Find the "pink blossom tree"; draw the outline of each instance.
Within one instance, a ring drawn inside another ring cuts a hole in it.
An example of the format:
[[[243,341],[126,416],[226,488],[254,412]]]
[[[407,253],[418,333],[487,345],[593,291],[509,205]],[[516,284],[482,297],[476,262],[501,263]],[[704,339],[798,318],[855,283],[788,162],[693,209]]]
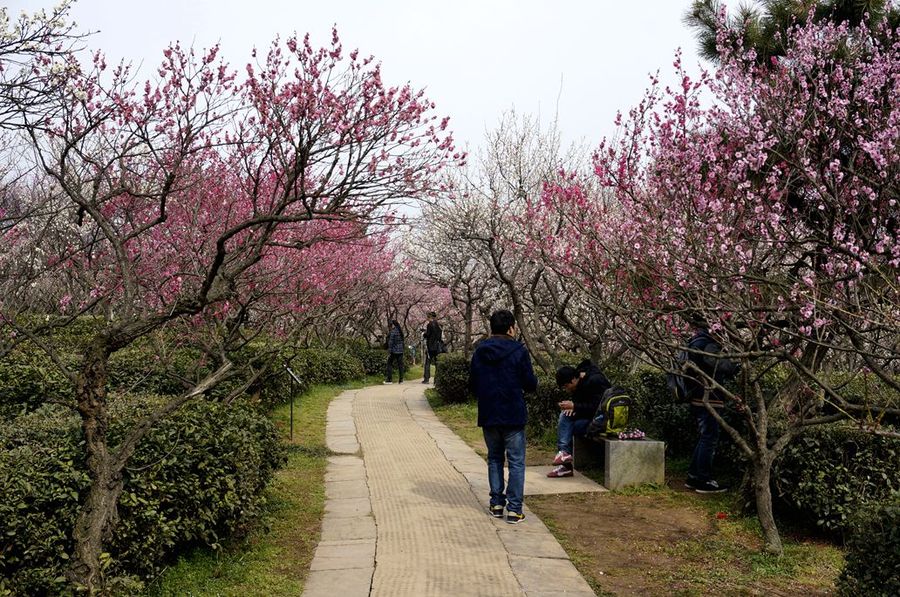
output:
[[[335,32],[329,45],[314,49],[308,37],[277,41],[240,76],[219,59],[217,47],[200,54],[176,45],[167,48],[155,78],[139,85],[127,64],[109,70],[99,52],[87,67],[71,56],[45,64],[44,76],[55,83],[52,98],[42,105],[20,105],[23,121],[19,129],[31,144],[46,192],[26,211],[31,217],[4,220],[2,327],[4,350],[26,341],[44,350],[76,387],[70,405],[81,415],[86,462],[91,482],[76,523],[71,581],[91,593],[103,589],[101,558],[103,542],[114,529],[123,470],[139,442],[156,422],[226,377],[234,368],[224,349],[213,373],[159,410],[147,414],[116,446],[108,443],[108,363],[111,355],[152,332],[176,324],[183,333],[196,333],[207,322],[221,327],[223,338],[233,338],[240,325],[272,325],[287,313],[301,314],[338,301],[341,288],[351,288],[380,265],[371,262],[371,235],[398,203],[429,193],[441,168],[454,158],[446,121],[432,116],[433,104],[408,85],[393,87],[383,84],[379,63],[356,52],[345,53]],[[101,313],[106,321],[75,368],[69,366],[45,338],[53,326],[64,325],[79,313]],[[21,315],[49,302],[70,316],[45,323]]]
[[[829,24],[811,24],[792,29],[783,59],[759,66],[754,51],[735,51],[730,44],[721,44],[719,67],[692,80],[675,60],[682,84],[674,90],[653,85],[640,105],[631,111],[616,142],[602,144],[595,155],[595,171],[601,186],[614,194],[614,202],[602,201],[575,183],[548,188],[539,212],[564,222],[562,234],[545,248],[550,255],[569,266],[595,301],[618,312],[618,333],[644,358],[666,370],[672,370],[671,356],[683,340],[687,320],[703,320],[724,340],[725,356],[744,364],[736,389],[725,388],[694,366],[690,373],[706,387],[705,404],[749,461],[756,506],[768,550],[781,553],[781,541],[772,513],[770,470],[774,459],[804,427],[850,418],[877,434],[882,415],[898,413],[900,346],[900,184],[900,41],[894,31]],[[885,390],[872,404],[860,404],[832,371],[870,371]],[[742,416],[745,432],[727,423],[707,401],[713,389],[730,396]],[[593,263],[590,269],[576,269],[583,262]]]

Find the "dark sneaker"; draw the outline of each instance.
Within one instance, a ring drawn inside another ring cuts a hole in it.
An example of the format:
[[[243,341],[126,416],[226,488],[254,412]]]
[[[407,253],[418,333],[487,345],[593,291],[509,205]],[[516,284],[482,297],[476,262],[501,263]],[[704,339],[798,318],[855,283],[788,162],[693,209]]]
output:
[[[730,487],[723,485],[719,485],[714,479],[709,481],[702,482],[694,481],[692,482],[693,488],[695,492],[703,494],[716,493],[721,493],[727,491]]]
[[[685,480],[684,487],[691,490],[695,490],[700,483],[701,482],[697,480],[689,477]]]
[[[563,451],[559,451],[556,455],[552,463],[554,465],[560,465],[564,464],[571,463],[573,459],[573,456],[567,452]]]
[[[428,379],[422,381],[423,384],[428,384],[430,383]]]
[[[546,476],[550,478],[555,478],[568,477],[573,476],[574,471],[571,465],[562,464],[548,472]]]
[[[494,505],[489,507],[489,514],[493,517],[498,519],[503,518],[504,506],[498,505]]]
[[[525,517],[524,513],[508,512],[506,518],[506,522],[509,524],[518,524],[524,521]]]

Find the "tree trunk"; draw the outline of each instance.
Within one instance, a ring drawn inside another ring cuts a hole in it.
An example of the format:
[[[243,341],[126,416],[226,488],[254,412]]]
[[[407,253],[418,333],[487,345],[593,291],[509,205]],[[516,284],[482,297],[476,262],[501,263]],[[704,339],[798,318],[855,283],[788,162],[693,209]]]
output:
[[[467,360],[470,356],[472,340],[473,316],[473,302],[471,299],[466,301],[465,314],[464,352],[464,355]]]
[[[758,518],[762,527],[765,543],[765,551],[779,555],[783,553],[783,548],[779,532],[774,518],[770,483],[772,458],[768,455],[758,456],[759,459],[753,462],[752,479]]]
[[[89,594],[103,592],[104,582],[100,556],[103,551],[103,542],[108,539],[109,531],[117,516],[117,501],[123,486],[121,470],[117,470],[107,444],[107,435],[109,418],[106,401],[107,357],[103,348],[96,347],[85,357],[85,363],[77,379],[76,395],[85,442],[86,462],[91,483],[88,495],[79,511],[74,530],[75,548],[69,579]]]

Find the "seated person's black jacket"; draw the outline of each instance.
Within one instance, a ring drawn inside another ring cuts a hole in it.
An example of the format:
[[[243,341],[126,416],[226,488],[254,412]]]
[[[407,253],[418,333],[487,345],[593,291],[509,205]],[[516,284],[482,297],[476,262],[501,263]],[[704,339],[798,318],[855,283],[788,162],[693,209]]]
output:
[[[575,406],[573,416],[577,419],[589,419],[593,417],[601,401],[603,393],[612,386],[610,382],[595,364],[586,360],[581,363],[576,369],[577,374],[584,372],[586,376],[582,377],[570,398]]]

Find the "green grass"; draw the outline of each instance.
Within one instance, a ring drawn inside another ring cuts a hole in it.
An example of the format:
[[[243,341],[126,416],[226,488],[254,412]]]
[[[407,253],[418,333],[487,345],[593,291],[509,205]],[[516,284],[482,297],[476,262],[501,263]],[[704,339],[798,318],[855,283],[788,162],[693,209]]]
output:
[[[373,378],[340,386],[316,386],[294,402],[294,441],[288,441],[290,407],[287,403],[277,408],[272,416],[289,450],[287,466],[277,472],[265,495],[267,503],[264,514],[247,536],[239,541],[226,542],[219,550],[199,549],[181,558],[147,589],[148,595],[235,596],[239,597],[294,595],[300,594],[319,538],[324,507],[324,480],[328,451],[325,445],[325,426],[328,403],[343,391],[381,382],[381,377]]]
[[[486,457],[486,450],[483,443],[483,435],[481,429],[476,426],[477,416],[477,403],[473,402],[457,403],[444,403],[440,398],[434,388],[429,388],[425,393],[426,398],[439,419],[469,445],[473,447],[482,457]]]

